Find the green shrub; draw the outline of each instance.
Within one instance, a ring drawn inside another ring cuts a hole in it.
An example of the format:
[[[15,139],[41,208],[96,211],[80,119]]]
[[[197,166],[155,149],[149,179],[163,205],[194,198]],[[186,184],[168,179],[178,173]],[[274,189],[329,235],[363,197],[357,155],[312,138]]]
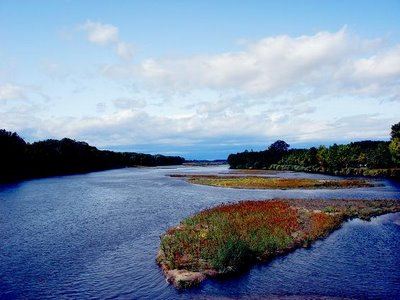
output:
[[[248,263],[254,256],[247,243],[236,236],[232,236],[223,244],[219,247],[217,252],[215,256],[212,260],[212,264],[215,269],[223,271],[223,270],[236,271],[246,266]]]

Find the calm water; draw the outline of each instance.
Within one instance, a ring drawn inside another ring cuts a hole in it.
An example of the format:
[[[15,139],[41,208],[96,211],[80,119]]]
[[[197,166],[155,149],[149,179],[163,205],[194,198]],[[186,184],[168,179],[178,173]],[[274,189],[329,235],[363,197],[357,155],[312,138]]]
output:
[[[371,222],[356,220],[347,223],[323,241],[318,241],[309,249],[302,249],[267,264],[257,266],[241,276],[223,281],[208,281],[199,288],[179,293],[166,283],[154,260],[159,244],[159,236],[170,226],[177,224],[181,219],[202,209],[222,202],[279,197],[330,198],[395,198],[400,200],[400,185],[389,181],[381,181],[385,186],[368,189],[289,191],[237,190],[191,185],[179,179],[169,178],[165,174],[177,172],[207,172],[224,171],[225,167],[203,167],[183,168],[171,168],[127,169],[27,181],[17,184],[0,186],[0,299],[27,298],[33,299],[62,298],[111,298],[150,299],[197,298],[284,295],[302,295],[343,296],[357,298],[400,298],[400,214],[392,214],[376,218]],[[284,173],[285,176],[314,176],[305,174]]]

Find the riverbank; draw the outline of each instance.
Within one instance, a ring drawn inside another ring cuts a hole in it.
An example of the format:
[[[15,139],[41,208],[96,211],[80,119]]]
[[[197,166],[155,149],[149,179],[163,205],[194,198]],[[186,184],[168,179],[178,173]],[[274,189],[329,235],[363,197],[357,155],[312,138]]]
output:
[[[373,187],[377,185],[372,182],[360,179],[322,179],[300,178],[280,178],[272,176],[256,176],[247,174],[245,175],[234,175],[236,176],[225,175],[183,174],[172,174],[169,176],[174,177],[183,178],[192,184],[196,184],[220,187],[247,189],[316,189],[331,188],[350,188]]]
[[[169,229],[161,238],[161,245],[157,258],[157,262],[161,267],[168,281],[178,288],[185,288],[199,284],[208,277],[218,277],[240,272],[257,262],[263,262],[301,247],[307,247],[316,240],[324,237],[341,226],[344,221],[354,218],[368,220],[372,217],[388,213],[400,211],[400,205],[399,201],[379,200],[307,200],[297,199],[287,200],[279,199],[267,201],[245,201],[234,204],[224,204],[201,212],[184,220],[177,226]]]

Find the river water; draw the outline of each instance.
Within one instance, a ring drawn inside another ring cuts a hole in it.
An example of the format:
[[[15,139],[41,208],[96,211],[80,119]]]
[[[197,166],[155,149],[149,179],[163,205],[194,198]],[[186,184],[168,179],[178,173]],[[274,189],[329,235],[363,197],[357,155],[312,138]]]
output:
[[[78,175],[31,180],[16,184],[0,185],[0,299],[66,299],[70,298],[89,299],[170,299],[264,297],[285,295],[322,296],[381,299],[400,299],[400,214],[391,214],[375,218],[370,222],[355,220],[345,223],[343,227],[325,239],[317,242],[309,249],[301,249],[266,264],[257,265],[241,276],[220,281],[208,280],[198,288],[179,292],[165,282],[164,276],[156,264],[155,259],[159,244],[159,236],[169,227],[177,224],[182,219],[202,209],[224,202],[246,199],[269,199],[274,197],[400,199],[400,184],[386,180],[378,181],[384,185],[372,188],[333,190],[243,190],[191,185],[181,179],[169,177],[165,174],[185,172],[200,173],[212,173],[226,171],[226,166],[209,167],[130,168]],[[281,177],[328,177],[299,173],[279,173]]]

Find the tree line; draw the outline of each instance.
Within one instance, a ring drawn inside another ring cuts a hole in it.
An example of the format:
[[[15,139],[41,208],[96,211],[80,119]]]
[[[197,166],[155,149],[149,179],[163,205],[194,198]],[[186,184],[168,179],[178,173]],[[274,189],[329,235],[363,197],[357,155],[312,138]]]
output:
[[[77,141],[67,138],[59,140],[52,139],[31,143],[27,143],[16,133],[7,131],[2,129],[0,132],[0,182],[4,182],[30,178],[81,173],[118,168],[138,166],[151,166],[178,165],[184,162],[184,158],[177,156],[154,155],[130,152],[116,152],[104,150],[100,150],[84,142]]]
[[[334,144],[328,147],[324,146],[314,147],[307,149],[289,149],[289,145],[285,142],[280,140],[275,142],[263,151],[246,151],[239,153],[229,155],[228,162],[231,168],[236,169],[267,169],[301,171],[324,173],[339,175],[389,176],[390,177],[400,177],[400,122],[392,126],[391,135],[391,141],[363,141],[340,145]]]

